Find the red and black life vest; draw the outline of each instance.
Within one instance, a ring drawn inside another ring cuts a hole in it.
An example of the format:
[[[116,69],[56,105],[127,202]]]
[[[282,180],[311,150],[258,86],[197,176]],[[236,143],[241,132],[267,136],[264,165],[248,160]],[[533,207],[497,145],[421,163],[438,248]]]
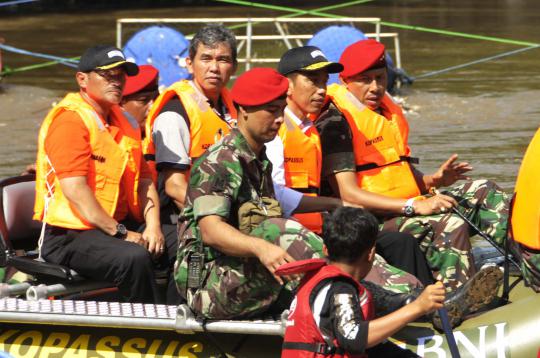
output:
[[[367,355],[353,355],[349,354],[339,347],[336,338],[330,342],[325,341],[316,323],[309,303],[311,294],[314,288],[324,280],[334,278],[347,278],[357,286],[363,317],[367,320],[374,319],[374,309],[371,294],[358,281],[335,266],[326,264],[326,260],[320,259],[298,261],[284,265],[276,273],[284,276],[293,273],[307,272],[300,285],[296,296],[291,305],[285,333],[282,354],[282,358],[312,358],[333,357],[337,358],[360,357],[367,357]]]

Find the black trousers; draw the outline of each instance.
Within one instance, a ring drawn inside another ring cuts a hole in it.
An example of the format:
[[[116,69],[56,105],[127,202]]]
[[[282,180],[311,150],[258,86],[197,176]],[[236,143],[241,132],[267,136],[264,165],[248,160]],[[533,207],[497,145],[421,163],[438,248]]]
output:
[[[156,260],[150,254],[147,249],[137,244],[113,237],[98,229],[86,230],[72,230],[48,225],[45,232],[45,236],[42,248],[42,256],[46,261],[66,266],[89,278],[114,283],[118,288],[122,302],[156,303],[161,296],[155,281],[154,270],[156,265],[167,266],[171,273],[176,255],[177,242],[176,235],[169,235],[165,237],[166,241],[165,250],[161,257]],[[137,231],[137,223],[123,222],[128,229]],[[145,229],[142,226],[139,230]]]
[[[181,296],[176,286],[176,283],[174,279],[174,264],[176,261],[178,246],[178,233],[176,224],[162,224],[161,229],[165,238],[166,252],[160,259],[160,265],[168,270],[168,283],[166,295],[166,303],[170,305],[178,305],[184,303],[185,301]]]
[[[409,273],[417,277],[424,286],[433,283],[433,277],[430,269],[427,263],[425,256],[420,249],[418,242],[412,235],[406,233],[396,232],[380,232],[376,244],[376,252],[380,255],[391,265]]]

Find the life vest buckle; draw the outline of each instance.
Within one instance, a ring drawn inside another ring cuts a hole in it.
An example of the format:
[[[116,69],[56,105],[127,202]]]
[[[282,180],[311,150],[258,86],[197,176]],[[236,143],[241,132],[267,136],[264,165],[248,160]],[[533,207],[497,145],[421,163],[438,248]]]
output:
[[[319,354],[328,355],[334,354],[336,350],[335,347],[327,345],[328,344],[322,343],[317,343],[315,346],[315,353]]]

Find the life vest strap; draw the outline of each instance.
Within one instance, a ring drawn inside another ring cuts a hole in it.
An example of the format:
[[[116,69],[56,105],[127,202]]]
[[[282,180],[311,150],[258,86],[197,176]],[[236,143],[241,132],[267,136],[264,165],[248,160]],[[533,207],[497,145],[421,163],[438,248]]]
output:
[[[306,194],[319,194],[319,188],[309,186],[311,187],[305,188],[300,188],[292,187],[293,190]]]
[[[418,164],[419,162],[419,158],[415,157],[403,156],[399,156],[400,159],[396,161],[382,165],[379,165],[375,163],[369,163],[361,165],[357,165],[356,168],[356,172],[366,171],[369,170],[387,166],[395,164],[401,162],[407,162],[411,164]]]
[[[155,161],[155,154],[144,154],[143,156],[146,161]]]
[[[317,354],[328,355],[332,355],[336,354],[339,355],[343,355],[346,353],[344,349],[339,347],[331,346],[325,343],[316,343],[294,342],[284,342],[282,346],[283,349],[292,350],[298,350],[312,352]]]

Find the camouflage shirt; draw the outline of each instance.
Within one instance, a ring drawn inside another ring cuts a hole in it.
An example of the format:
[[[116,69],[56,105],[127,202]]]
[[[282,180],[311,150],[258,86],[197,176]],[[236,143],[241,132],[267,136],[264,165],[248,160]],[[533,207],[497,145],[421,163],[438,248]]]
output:
[[[222,140],[210,147],[200,159],[196,161],[192,168],[182,217],[185,229],[181,235],[185,238],[192,238],[200,242],[201,237],[197,223],[203,216],[216,215],[223,217],[227,223],[237,228],[238,224],[237,212],[239,207],[247,201],[258,201],[260,197],[266,197],[275,198],[271,177],[272,167],[263,148],[258,158],[238,129],[233,129],[229,135],[225,136]]]

